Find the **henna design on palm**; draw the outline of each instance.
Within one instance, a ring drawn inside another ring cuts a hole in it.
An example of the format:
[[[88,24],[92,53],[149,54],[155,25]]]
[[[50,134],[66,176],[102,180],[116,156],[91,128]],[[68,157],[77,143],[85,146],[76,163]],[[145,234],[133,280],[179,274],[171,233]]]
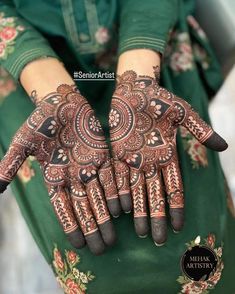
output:
[[[129,212],[133,206],[135,229],[138,235],[143,237],[148,234],[147,207],[149,207],[151,222],[152,236],[156,245],[161,245],[166,241],[167,233],[166,203],[164,193],[166,191],[172,227],[177,232],[182,229],[184,221],[183,207],[184,207],[183,185],[181,177],[176,147],[176,138],[177,128],[181,125],[185,126],[202,144],[216,151],[222,151],[227,148],[227,144],[209,125],[205,123],[186,101],[176,96],[160,86],[157,82],[159,78],[159,70],[155,68],[156,79],[146,76],[139,76],[133,71],[128,71],[118,77],[116,89],[113,96],[109,118],[110,132],[116,178],[121,204],[124,211]]]
[[[115,232],[110,218],[109,210],[113,216],[118,216],[120,212],[120,207],[113,170],[110,160],[109,152],[101,126],[89,104],[74,86],[60,85],[56,92],[47,95],[18,131],[14,137],[8,151],[0,164],[0,192],[4,191],[6,187],[11,181],[27,156],[34,155],[40,164],[51,201],[59,221],[72,244],[78,248],[83,247],[86,242],[92,252],[96,254],[103,253],[105,245],[112,245],[115,240]]]

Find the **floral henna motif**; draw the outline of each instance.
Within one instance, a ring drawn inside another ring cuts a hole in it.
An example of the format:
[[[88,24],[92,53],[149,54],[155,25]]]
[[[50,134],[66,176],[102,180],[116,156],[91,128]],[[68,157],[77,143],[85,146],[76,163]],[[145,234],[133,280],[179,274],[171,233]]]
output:
[[[186,101],[176,96],[158,85],[159,75],[159,69],[155,67],[155,79],[147,76],[139,76],[133,71],[128,71],[117,78],[117,86],[113,96],[109,119],[111,139],[116,177],[121,203],[124,211],[130,211],[133,202],[135,227],[138,236],[144,236],[148,233],[147,214],[147,201],[149,206],[153,238],[157,245],[166,241],[166,225],[165,202],[163,187],[164,183],[170,210],[171,222],[174,230],[179,231],[183,225],[183,210],[184,204],[183,189],[176,149],[176,136],[177,128],[181,125],[185,127],[204,145],[217,151],[221,151],[227,148],[226,142],[205,123]],[[148,202],[146,198],[146,192],[148,196]]]
[[[87,243],[92,252],[99,255],[104,249],[105,244],[110,245],[115,241],[115,235],[108,209],[115,216],[119,215],[120,209],[114,175],[110,160],[108,148],[99,122],[95,117],[93,111],[85,99],[74,86],[60,85],[56,92],[48,94],[37,106],[34,111],[16,134],[8,151],[0,164],[0,192],[3,192],[27,157],[32,154],[39,161],[52,204],[59,220],[65,232],[74,246],[81,248],[84,244],[84,235]],[[106,205],[105,196],[107,201]]]

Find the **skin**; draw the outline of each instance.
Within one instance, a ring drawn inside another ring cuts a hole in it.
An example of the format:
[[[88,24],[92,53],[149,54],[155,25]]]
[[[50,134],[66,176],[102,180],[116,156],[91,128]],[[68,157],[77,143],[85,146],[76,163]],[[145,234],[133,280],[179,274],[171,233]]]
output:
[[[120,208],[115,181],[109,155],[109,151],[99,121],[95,118],[95,114],[86,100],[74,86],[74,82],[59,61],[55,59],[49,58],[34,61],[27,65],[22,72],[20,79],[22,85],[35,103],[36,108],[14,137],[10,147],[0,164],[0,192],[3,192],[14,177],[27,156],[34,155],[40,164],[48,192],[57,217],[73,247],[80,248],[87,244],[92,253],[98,255],[104,252],[106,246],[113,245],[116,239],[114,228],[112,224],[109,212],[115,217],[119,216]]]
[[[183,125],[204,145],[216,151],[224,151],[227,147],[226,142],[206,124],[185,100],[181,99],[158,85],[160,73],[160,54],[151,50],[139,49],[125,52],[120,56],[117,71],[118,75],[116,89],[112,98],[110,117],[110,132],[116,178],[122,207],[125,212],[133,211],[134,221],[136,233],[141,237],[146,237],[148,233],[148,206],[150,214],[152,237],[157,246],[163,245],[167,238],[167,221],[165,205],[167,197],[173,230],[177,232],[182,229],[184,221],[184,202],[183,187],[176,147],[176,133],[178,126]]]
[[[0,192],[4,190],[15,175],[20,166],[29,154],[35,154],[42,166],[46,184],[57,216],[65,232],[74,246],[80,248],[87,243],[91,251],[95,254],[103,253],[106,245],[112,245],[115,240],[115,234],[110,219],[108,209],[115,218],[121,213],[112,169],[109,162],[108,150],[103,151],[102,160],[98,163],[92,162],[86,163],[96,170],[96,179],[87,179],[82,171],[79,153],[77,157],[72,156],[74,146],[81,143],[79,137],[75,137],[72,147],[67,145],[67,141],[63,142],[62,137],[55,136],[46,140],[52,142],[52,148],[49,153],[54,155],[56,148],[60,147],[61,141],[73,168],[66,167],[61,173],[62,177],[61,183],[54,185],[47,176],[46,170],[50,161],[50,156],[45,160],[46,154],[40,153],[40,147],[37,154],[31,150],[23,150],[19,148],[20,144],[19,138],[26,133],[30,135],[26,141],[32,143],[34,138],[39,145],[44,146],[46,129],[38,127],[46,124],[48,112],[60,125],[61,130],[66,127],[60,119],[61,115],[61,110],[71,103],[69,96],[73,91],[70,86],[74,85],[74,81],[64,68],[62,63],[53,58],[46,58],[31,62],[23,70],[20,77],[20,81],[25,90],[35,103],[36,110],[31,117],[36,117],[39,109],[43,114],[39,124],[30,129],[31,116],[13,139],[13,146],[0,164]],[[158,158],[154,157],[152,164],[155,168],[154,176],[148,176],[148,165],[139,169],[131,167],[127,157],[120,158],[115,150],[116,139],[113,139],[113,155],[120,200],[124,211],[129,212],[134,206],[134,213],[135,227],[138,235],[145,236],[148,230],[146,209],[149,204],[153,238],[156,244],[164,244],[166,237],[166,225],[165,208],[160,212],[154,211],[153,204],[156,200],[165,203],[163,186],[161,180],[161,171]],[[138,77],[143,75],[148,76],[150,80],[154,78],[153,66],[160,66],[161,55],[151,50],[145,49],[135,49],[121,54],[118,61],[117,72],[118,76],[124,76],[126,71],[131,71]],[[179,207],[171,205],[172,226],[176,230],[182,229],[183,220],[183,196],[182,187],[176,151],[173,156],[176,171],[175,176],[179,177],[179,183],[177,189],[180,193]],[[228,146],[218,135],[211,140],[203,142],[207,146],[219,151],[224,149]],[[64,208],[63,214],[69,215],[71,227],[65,226],[58,212],[54,199],[60,197]],[[85,104],[87,105],[86,99],[76,92],[73,102],[76,106],[74,111],[79,110]],[[48,98],[56,94],[60,96],[61,101],[58,108],[48,104]],[[125,100],[118,91],[119,86],[125,84],[121,77],[118,82],[112,104],[115,110],[115,99],[120,98]],[[20,153],[20,160],[12,171],[9,163]],[[74,175],[71,170],[81,171],[78,175]],[[136,150],[129,152],[128,156],[135,155]],[[166,193],[171,194],[170,182]],[[152,97],[145,95],[148,104]],[[143,152],[147,145],[147,141],[143,146],[143,150],[137,150]],[[143,204],[139,210],[138,200]],[[102,210],[98,207],[95,203],[101,204]],[[167,174],[164,180],[167,187]],[[76,196],[79,189],[81,197]],[[85,209],[85,214],[81,215],[82,209]],[[95,151],[91,147],[89,153]],[[138,191],[145,191],[147,186],[147,193]],[[137,177],[137,184],[134,182]],[[169,163],[170,169],[173,167]],[[90,227],[90,219],[92,224]]]

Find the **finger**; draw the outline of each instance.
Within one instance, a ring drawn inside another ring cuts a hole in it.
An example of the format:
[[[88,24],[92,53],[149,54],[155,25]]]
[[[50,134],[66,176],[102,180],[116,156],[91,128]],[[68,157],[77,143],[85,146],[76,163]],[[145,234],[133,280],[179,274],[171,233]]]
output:
[[[15,176],[17,172],[25,160],[28,156],[30,152],[24,146],[17,144],[13,143],[10,147],[0,163],[0,193],[2,193],[13,179]]]
[[[90,250],[93,254],[98,255],[102,254],[105,250],[105,245],[99,231],[88,200],[87,194],[83,185],[77,181],[72,183],[69,190],[71,197],[75,215],[80,225],[80,227],[84,235],[87,244]]]
[[[217,151],[224,151],[228,146],[225,140],[220,136],[201,118],[198,113],[194,111],[192,107],[185,101],[181,99],[179,99],[179,103],[176,103],[175,107],[176,107],[179,115],[179,119],[182,119],[181,124],[187,128],[197,139],[200,142],[210,149]]]
[[[113,216],[113,217],[117,217],[119,216],[121,212],[121,208],[118,196],[117,188],[114,176],[113,168],[109,160],[100,168],[99,172],[99,176],[100,182],[102,185],[107,202],[108,207],[110,212]]]
[[[129,213],[132,209],[133,208],[131,195],[130,186],[130,179],[129,170],[128,166],[124,163],[120,161],[115,161],[114,159],[113,165],[114,163],[115,175],[118,191],[119,197],[123,211],[126,213]]]
[[[151,220],[151,224],[152,236],[154,241],[157,246],[160,246],[164,244],[167,238],[167,223],[165,211],[165,200],[162,181],[161,174],[156,165],[151,165],[149,169],[145,174],[148,197],[149,207]]]
[[[106,244],[110,246],[114,244],[116,240],[116,236],[113,224],[112,224],[106,203],[104,198],[103,191],[100,184],[98,180],[98,178],[94,178],[87,183],[86,184],[86,190],[91,208],[94,214],[96,221],[98,225],[103,239],[105,243]]]
[[[136,232],[139,237],[146,237],[148,233],[149,228],[148,226],[147,215],[146,200],[145,181],[144,174],[132,168],[130,169],[131,185],[131,190],[133,202],[134,218],[134,223]]]
[[[85,240],[83,235],[81,231],[78,226],[78,224],[75,217],[71,203],[71,202],[64,188],[60,187],[47,186],[51,202],[55,211],[57,217],[60,223],[70,242],[75,248],[81,248],[85,246]]]
[[[170,164],[162,168],[162,171],[166,190],[167,194],[167,197],[169,205],[171,219],[171,223],[174,231],[177,232],[181,230],[183,226],[184,222],[184,204],[183,185],[180,171],[178,161],[175,157],[174,160],[172,160]]]

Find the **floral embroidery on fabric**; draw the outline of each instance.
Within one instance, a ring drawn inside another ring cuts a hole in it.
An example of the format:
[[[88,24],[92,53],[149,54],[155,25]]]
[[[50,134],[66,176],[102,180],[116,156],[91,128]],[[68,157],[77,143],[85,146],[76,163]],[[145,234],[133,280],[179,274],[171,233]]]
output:
[[[196,20],[192,15],[190,15],[187,17],[187,21],[190,27],[192,27],[192,28],[197,34],[201,39],[207,40],[207,37],[205,33],[202,28],[201,28],[199,24]]]
[[[203,48],[198,44],[194,43],[192,47],[193,47],[193,51],[194,55],[196,61],[200,63],[203,69],[207,70],[209,68],[211,60],[207,53],[205,49]]]
[[[6,97],[12,92],[16,90],[16,86],[13,80],[7,72],[7,71],[0,67],[0,105],[2,101],[3,103],[4,98]]]
[[[64,260],[61,253],[58,249],[56,244],[53,253],[54,255],[53,266],[57,275],[57,280],[59,284],[62,288],[66,294],[85,294],[87,289],[87,284],[95,278],[89,270],[85,273],[80,271],[76,268],[77,265],[80,261],[80,257],[73,251],[69,251],[65,250],[65,258]]]
[[[16,24],[16,18],[14,17],[4,17],[4,13],[1,13],[0,16],[0,58],[5,59],[9,56],[8,55],[14,51],[15,39],[17,36],[19,32],[24,30],[24,27]]]
[[[176,73],[184,72],[190,70],[194,69],[194,59],[189,35],[187,32],[183,32],[179,33],[178,31],[174,31],[171,33],[169,45],[167,46],[165,54],[166,61],[169,65],[172,70]]]
[[[205,167],[209,166],[208,165],[207,152],[206,147],[199,142],[186,128],[182,127],[180,127],[180,134],[182,138],[183,142],[184,149],[188,154],[190,156],[193,168],[199,168],[200,166]]]
[[[29,182],[35,175],[34,169],[32,167],[32,162],[35,160],[33,156],[29,156],[24,162],[20,168],[17,174],[20,180],[25,184]]]
[[[95,38],[98,44],[103,45],[109,41],[110,39],[110,37],[108,29],[104,27],[100,27],[96,32],[95,34]]]
[[[181,290],[178,294],[206,294],[215,287],[218,282],[219,282],[224,265],[222,260],[222,256],[223,250],[222,246],[215,248],[215,235],[213,234],[209,234],[208,236],[201,245],[206,245],[210,247],[215,253],[217,257],[217,262],[216,271],[211,273],[211,275],[208,280],[204,281],[194,281],[190,279],[186,276],[185,275],[179,276],[177,280],[182,286]],[[194,241],[193,239],[190,243],[186,243],[186,245],[189,249],[200,244],[201,242],[201,238],[199,235]]]

